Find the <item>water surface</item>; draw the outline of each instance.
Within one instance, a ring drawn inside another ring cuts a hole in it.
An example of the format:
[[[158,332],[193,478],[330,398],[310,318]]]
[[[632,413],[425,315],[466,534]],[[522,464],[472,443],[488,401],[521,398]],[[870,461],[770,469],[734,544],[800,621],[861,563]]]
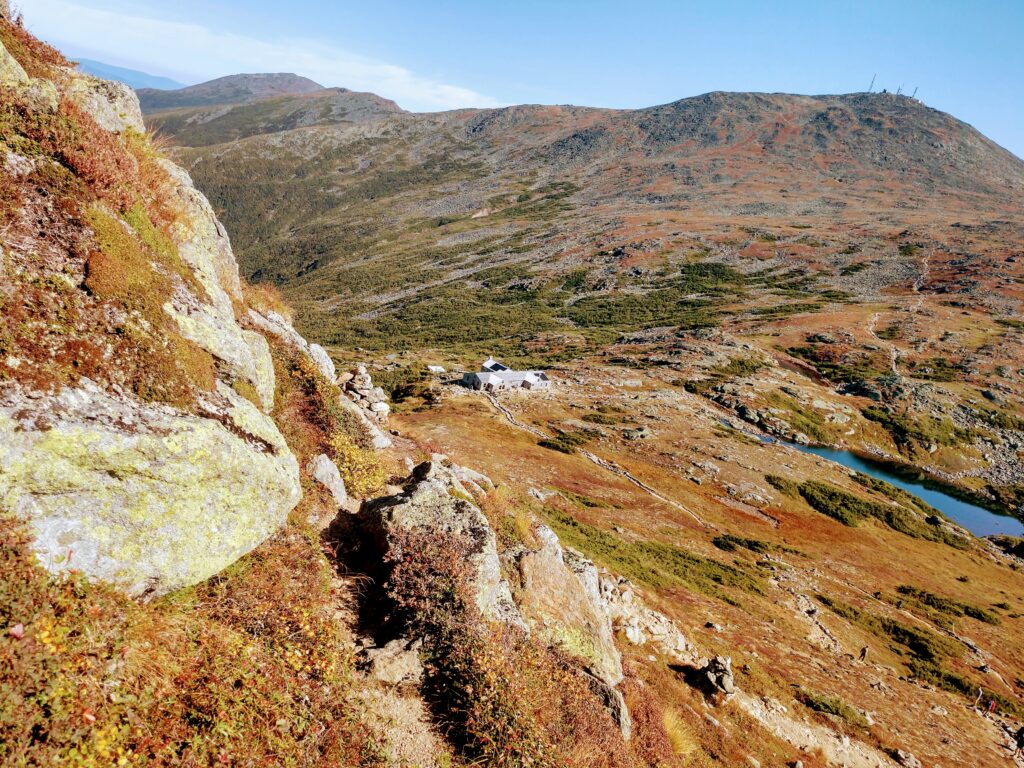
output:
[[[1012,516],[999,514],[946,493],[927,481],[924,476],[909,469],[902,471],[884,463],[846,451],[828,448],[793,445],[800,450],[825,458],[867,475],[883,480],[918,497],[976,536],[996,534],[1018,536],[1024,536],[1024,524]]]

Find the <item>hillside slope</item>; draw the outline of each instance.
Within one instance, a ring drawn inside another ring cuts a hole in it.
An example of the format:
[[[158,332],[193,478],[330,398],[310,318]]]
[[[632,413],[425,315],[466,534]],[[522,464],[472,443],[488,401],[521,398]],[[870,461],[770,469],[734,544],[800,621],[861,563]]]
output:
[[[897,458],[1014,510],[1021,507],[1024,467],[1015,451],[986,449],[991,434],[1005,447],[1017,442],[1013,410],[1023,402],[1024,388],[1014,373],[1024,361],[1019,335],[1024,224],[1024,163],[957,119],[907,97],[887,93],[820,96],[713,93],[639,111],[530,106],[430,114],[393,114],[355,124],[318,124],[281,132],[252,112],[242,140],[227,140],[238,132],[204,131],[199,145],[175,150],[232,227],[245,274],[277,284],[298,310],[299,326],[330,348],[359,346],[381,352],[436,349],[464,364],[491,353],[534,364],[586,359],[625,334],[719,326],[739,332],[828,387],[889,399],[886,411],[864,411],[886,434],[855,439],[855,447]],[[825,430],[815,440],[839,446],[852,437]],[[957,378],[969,389],[945,386]]]
[[[401,109],[393,102],[373,94],[355,92],[340,88],[329,88],[297,96],[272,97],[234,105],[217,104],[211,107],[192,107],[155,110],[147,114],[151,129],[174,140],[196,146],[215,144],[259,134],[270,134],[315,125],[324,125],[371,121],[401,113]]]
[[[338,507],[303,467],[320,453],[376,467],[367,434],[343,403],[330,360],[290,329],[273,294],[243,285],[226,233],[185,172],[158,154],[145,132],[137,99],[129,88],[78,73],[58,52],[33,38],[2,4],[0,8],[0,623],[0,763],[15,765],[205,765],[290,760],[319,765],[370,765],[377,740],[355,703],[347,629],[338,619],[340,589],[333,565],[320,550],[312,520],[336,515]],[[278,729],[267,728],[266,713],[273,712]]]
[[[128,88],[77,73],[58,52],[35,39],[2,8],[0,18],[0,542],[0,762],[6,765],[294,766],[475,765],[649,768],[673,757],[659,708],[624,665],[614,634],[609,602],[626,584],[581,556],[568,558],[554,532],[529,519],[515,553],[497,544],[498,489],[487,477],[429,452],[409,442],[396,446],[384,432],[389,406],[364,367],[338,376],[330,356],[295,332],[275,291],[242,283],[226,231],[184,170],[162,157],[143,128],[137,100]],[[660,626],[669,658],[689,661],[693,650],[673,623],[632,595],[615,612]]]
[[[312,93],[324,88],[311,80],[289,73],[261,73],[233,75],[194,85],[172,90],[145,88],[138,90],[140,103],[144,111],[217,105],[241,104],[272,97]]]
[[[1005,184],[991,146],[977,149],[990,174],[964,193],[937,179],[911,230],[888,234],[882,187],[870,192],[854,229],[829,206],[785,217],[666,206],[678,183],[648,190],[645,146],[725,142],[725,155],[748,145],[735,125],[720,137],[629,122],[607,141],[583,129],[615,115],[597,110],[530,108],[316,124],[179,152],[199,175],[215,163],[210,191],[225,193],[252,250],[266,232],[311,330],[337,341],[330,354],[298,334],[276,289],[243,282],[226,229],[187,173],[157,150],[130,89],[84,76],[10,17],[0,3],[0,763],[16,765],[244,766],[590,768],[901,766],[998,762],[1024,710],[1024,595],[1020,539],[982,539],[915,496],[780,441],[858,442],[929,465],[980,493],[1012,492],[1024,438],[1017,391],[1022,325],[1015,317],[1014,255],[994,262],[1016,219],[936,221],[946,197],[973,201],[972,217],[996,205],[984,186]],[[469,391],[425,360],[456,368],[487,344],[554,366],[552,389],[520,396]],[[882,160],[855,159],[861,171],[899,181]],[[798,141],[771,167],[803,167]],[[970,132],[953,123],[955,152],[969,155]],[[547,113],[571,122],[571,142],[552,128]],[[979,687],[995,711],[972,706]]]

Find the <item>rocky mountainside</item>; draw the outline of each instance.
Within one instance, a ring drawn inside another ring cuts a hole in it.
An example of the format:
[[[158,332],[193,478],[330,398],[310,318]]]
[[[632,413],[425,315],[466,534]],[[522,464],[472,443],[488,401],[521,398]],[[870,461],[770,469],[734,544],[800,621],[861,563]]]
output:
[[[907,491],[778,441],[863,446],[921,466],[998,507],[1019,491],[1021,321],[1017,317],[1016,165],[965,127],[914,103],[868,100],[871,110],[907,108],[916,124],[898,150],[833,117],[832,157],[859,191],[840,195],[821,181],[837,171],[784,128],[752,150],[755,116],[783,106],[805,135],[814,98],[725,96],[637,113],[535,107],[411,116],[376,98],[330,90],[223,107],[197,108],[171,129],[203,146],[176,149],[200,184],[151,140],[132,90],[84,75],[30,34],[0,1],[0,764],[45,765],[654,768],[690,765],[887,768],[997,761],[1024,710],[1020,539],[982,539]],[[550,368],[552,388],[522,396],[467,391],[450,375],[486,344]],[[333,344],[328,351],[296,331],[280,291],[240,276],[236,247],[249,259],[248,276],[273,275],[301,305],[300,327]],[[789,180],[766,210],[755,172],[753,160]],[[929,162],[920,134],[952,148],[924,181],[910,171]],[[688,186],[676,160],[700,155],[709,175]],[[231,216],[241,233],[233,246],[216,208]],[[970,187],[961,160],[979,164]]]
[[[157,109],[149,113],[149,126],[158,133],[197,146],[221,143],[227,139],[234,140],[258,134],[271,134],[309,126],[367,122],[402,113],[401,109],[393,102],[373,94],[356,92],[341,88],[328,88],[297,96],[286,96],[233,105],[218,104],[214,106]]]
[[[528,106],[431,114],[392,114],[358,123],[317,123],[285,131],[253,112],[243,130],[181,131],[175,156],[190,170],[234,231],[242,269],[250,278],[275,282],[297,309],[299,326],[333,349],[437,350],[463,363],[492,353],[533,365],[587,358],[625,334],[716,327],[759,338],[758,345],[833,388],[891,401],[888,415],[864,410],[888,435],[859,446],[910,462],[1015,509],[1024,469],[1015,452],[982,447],[994,428],[1002,445],[1015,444],[1013,409],[1024,393],[1013,372],[1024,362],[1015,330],[1022,310],[1020,243],[1024,233],[1024,163],[959,120],[905,96],[883,93],[812,97],[778,94],[712,93],[645,110]],[[957,377],[971,386],[971,395],[942,385]],[[845,438],[818,430],[817,440],[837,445]],[[952,425],[973,439],[951,446]]]
[[[726,764],[885,765],[971,764],[982,750],[995,761],[1020,709],[1021,586],[1014,538],[980,540],[904,489],[791,446],[814,444],[881,458],[999,512],[987,524],[1011,526],[1024,514],[1024,352],[1021,257],[1024,164],[964,123],[907,97],[884,93],[819,96],[715,93],[649,109],[630,111],[538,106],[385,116],[359,123],[311,124],[282,132],[252,111],[243,137],[181,131],[175,153],[233,228],[242,269],[251,278],[274,281],[298,310],[297,325],[340,359],[362,359],[393,400],[390,425],[419,445],[485,471],[501,488],[480,507],[492,521],[502,575],[532,631],[589,658],[607,684],[616,672],[601,630],[579,643],[558,627],[567,615],[593,627],[587,609],[550,603],[556,535],[565,565],[579,555],[630,583],[703,657],[674,662],[633,643],[632,620],[612,626],[626,681],[620,684],[633,725],[650,719],[628,692],[634,674],[664,707],[676,758]],[[486,395],[463,391],[446,371],[472,370],[491,353],[518,367],[545,367],[556,384],[546,393]],[[416,644],[413,637],[370,655],[394,661]],[[979,687],[1001,715],[973,709]],[[405,496],[380,502],[384,510],[406,508]],[[376,536],[403,544],[397,525]]]
[[[6,764],[161,765],[270,764],[350,766],[473,764],[639,768],[670,754],[665,728],[624,668],[612,622],[631,622],[634,642],[651,626],[673,658],[690,659],[693,651],[670,619],[621,594],[629,585],[575,552],[563,550],[556,534],[534,520],[539,539],[510,557],[483,507],[499,499],[494,482],[437,454],[413,467],[417,445],[397,445],[383,431],[390,408],[364,366],[339,377],[327,352],[296,333],[276,292],[242,282],[227,233],[185,171],[159,154],[145,131],[134,91],[78,72],[58,52],[33,38],[4,8],[0,20],[0,651],[0,762]],[[509,582],[511,568],[521,568],[522,585]]]
[[[388,298],[414,298],[423,289],[449,284],[502,264],[538,277],[585,268],[597,284],[624,258],[607,254],[640,250],[653,258],[682,248],[716,248],[699,237],[728,237],[731,228],[739,252],[760,237],[791,246],[795,266],[830,260],[837,270],[869,259],[885,270],[897,266],[877,246],[906,230],[906,236],[948,246],[964,232],[950,227],[958,222],[985,226],[1001,245],[1012,242],[1024,200],[1024,164],[969,126],[920,103],[895,94],[802,97],[776,94],[723,94],[721,92],[635,112],[538,106],[431,115],[381,114],[359,126],[312,120],[282,132],[300,99],[274,103],[270,119],[254,109],[222,129],[210,122],[200,129],[152,117],[152,122],[180,143],[203,145],[179,154],[235,227],[244,270],[286,287],[286,293],[305,303],[326,300],[325,310],[349,294],[359,303],[378,304],[375,316],[409,304],[388,305]],[[367,259],[430,278],[405,277],[412,295],[385,290],[360,278]],[[395,251],[414,241],[422,248],[455,252],[443,270],[430,269],[430,258],[410,262]],[[961,211],[971,211],[972,222],[959,222]],[[236,169],[246,169],[246,183],[241,185]],[[487,247],[489,259],[475,257]]]
[[[312,93],[322,90],[322,86],[307,78],[288,73],[261,73],[232,75],[203,83],[174,90],[143,88],[138,91],[141,106],[145,111],[206,106],[242,104],[273,97]]]

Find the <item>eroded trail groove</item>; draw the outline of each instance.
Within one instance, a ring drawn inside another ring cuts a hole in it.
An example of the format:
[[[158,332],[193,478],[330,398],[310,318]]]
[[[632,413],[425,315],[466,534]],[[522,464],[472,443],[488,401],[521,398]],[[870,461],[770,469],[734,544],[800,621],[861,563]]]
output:
[[[621,466],[613,462],[604,459],[590,452],[581,450],[578,454],[597,466],[616,475],[624,478],[658,500],[682,511],[690,516],[703,527],[710,529],[717,529],[684,505],[662,494]],[[511,410],[500,402],[493,394],[485,393],[486,398],[499,412],[503,414],[510,424],[542,439],[549,439],[553,436],[540,429],[519,420]]]

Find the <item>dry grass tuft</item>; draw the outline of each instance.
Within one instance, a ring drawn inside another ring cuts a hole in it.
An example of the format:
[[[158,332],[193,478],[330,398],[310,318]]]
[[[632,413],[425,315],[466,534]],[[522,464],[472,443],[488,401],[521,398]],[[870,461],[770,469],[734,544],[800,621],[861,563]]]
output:
[[[60,69],[72,65],[59,51],[36,38],[25,29],[22,15],[19,12],[11,22],[0,18],[0,41],[11,55],[20,63],[30,77],[49,79],[55,79],[60,75]]]

